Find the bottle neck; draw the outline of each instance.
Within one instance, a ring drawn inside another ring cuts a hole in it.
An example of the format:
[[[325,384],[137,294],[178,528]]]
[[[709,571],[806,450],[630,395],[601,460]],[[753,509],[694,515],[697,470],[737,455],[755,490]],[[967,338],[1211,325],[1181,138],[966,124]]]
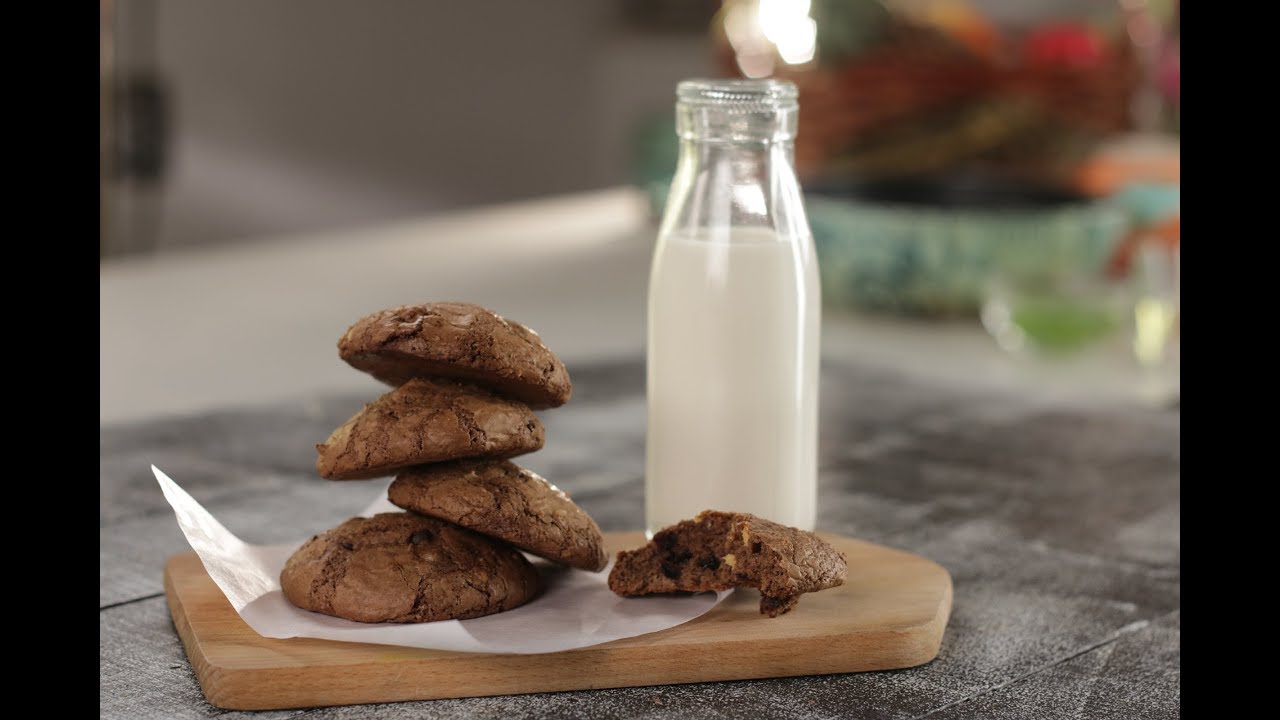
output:
[[[775,138],[729,139],[722,136],[698,137],[682,135],[679,158],[660,232],[664,236],[676,234],[716,241],[729,241],[735,229],[771,230],[782,240],[807,238],[809,234],[800,188],[794,172],[794,144],[789,136]]]

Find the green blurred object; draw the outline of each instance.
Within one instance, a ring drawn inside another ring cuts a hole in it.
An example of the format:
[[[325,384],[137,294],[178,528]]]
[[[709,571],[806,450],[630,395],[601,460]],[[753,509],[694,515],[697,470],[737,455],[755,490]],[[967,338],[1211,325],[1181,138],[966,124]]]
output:
[[[674,113],[670,111],[643,116],[634,127],[630,147],[629,173],[631,182],[644,191],[648,198],[653,218],[660,218],[678,160],[679,152]]]
[[[997,273],[1100,267],[1125,226],[1123,213],[1107,202],[1074,197],[1059,191],[1020,185],[976,185],[961,182],[906,185],[843,191],[819,185],[805,189],[809,219],[819,258],[824,298],[829,307],[842,307],[928,317],[976,317],[987,295],[992,276]]]
[[[1004,243],[991,258],[983,293],[981,317],[984,326],[1002,348],[1015,353],[1062,359],[1117,338],[1131,320],[1135,299],[1131,282],[1109,271],[1111,257],[1130,225],[1125,209],[1111,201],[1097,201],[1072,208],[1065,214],[1041,218],[1041,230],[1021,240]]]
[[[1134,182],[1124,186],[1114,194],[1114,200],[1118,205],[1126,210],[1135,223],[1144,225],[1161,222],[1180,213],[1180,183],[1166,182],[1161,183],[1151,182]]]
[[[879,0],[818,0],[811,5],[811,15],[816,20],[817,44],[821,49],[824,62],[841,62],[855,58],[881,40],[889,27],[892,17],[887,7]]]
[[[1079,350],[1108,335],[1117,328],[1118,322],[1114,312],[1105,307],[1097,307],[1074,300],[1056,297],[1022,299],[1012,310],[1012,320],[1031,344],[1045,352],[1057,354]]]

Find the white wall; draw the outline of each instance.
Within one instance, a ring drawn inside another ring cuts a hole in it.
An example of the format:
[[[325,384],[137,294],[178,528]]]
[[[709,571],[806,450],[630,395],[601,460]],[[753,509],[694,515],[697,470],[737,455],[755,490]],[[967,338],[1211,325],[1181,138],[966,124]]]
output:
[[[414,215],[440,209],[590,189],[625,182],[626,144],[637,114],[648,108],[667,112],[676,80],[710,71],[705,35],[630,35],[620,28],[614,3],[591,0],[420,2],[409,0],[166,0],[154,4],[155,62],[172,92],[173,132],[170,170],[158,199],[159,235],[167,245],[303,232]],[[147,0],[115,0],[120,14],[118,55],[121,68],[147,66]]]

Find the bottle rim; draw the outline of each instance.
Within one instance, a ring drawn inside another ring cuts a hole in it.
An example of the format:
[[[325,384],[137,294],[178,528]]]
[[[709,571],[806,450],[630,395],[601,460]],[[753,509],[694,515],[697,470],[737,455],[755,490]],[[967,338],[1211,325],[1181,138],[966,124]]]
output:
[[[783,110],[798,108],[798,90],[795,84],[789,81],[770,79],[741,80],[737,79],[699,79],[683,80],[678,83],[676,92],[678,103],[687,106],[731,108],[740,112]]]

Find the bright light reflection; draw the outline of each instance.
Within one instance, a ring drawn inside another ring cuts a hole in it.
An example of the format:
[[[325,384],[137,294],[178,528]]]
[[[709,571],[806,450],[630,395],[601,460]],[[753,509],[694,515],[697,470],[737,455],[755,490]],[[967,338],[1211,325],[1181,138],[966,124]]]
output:
[[[736,49],[740,49],[752,43],[760,34],[757,22],[757,14],[752,12],[749,6],[742,4],[734,4],[727,9],[724,21],[724,30],[731,45]]]
[[[772,53],[766,54],[759,54],[739,53],[736,59],[739,67],[745,77],[753,79],[766,77],[772,74],[774,67],[774,61]]]
[[[763,190],[759,185],[753,184],[746,185],[735,185],[732,189],[733,202],[737,207],[746,212],[758,216],[767,216],[767,206]]]
[[[816,22],[808,16],[811,0],[760,0],[757,16],[760,28],[766,38],[776,46],[779,55],[787,64],[802,64],[813,59],[816,49]]]
[[[723,28],[730,45],[734,48],[737,62],[744,75],[750,78],[765,77],[773,73],[776,59],[794,65],[810,62],[816,55],[816,23],[809,15],[811,0],[746,0],[729,5],[726,11]]]

